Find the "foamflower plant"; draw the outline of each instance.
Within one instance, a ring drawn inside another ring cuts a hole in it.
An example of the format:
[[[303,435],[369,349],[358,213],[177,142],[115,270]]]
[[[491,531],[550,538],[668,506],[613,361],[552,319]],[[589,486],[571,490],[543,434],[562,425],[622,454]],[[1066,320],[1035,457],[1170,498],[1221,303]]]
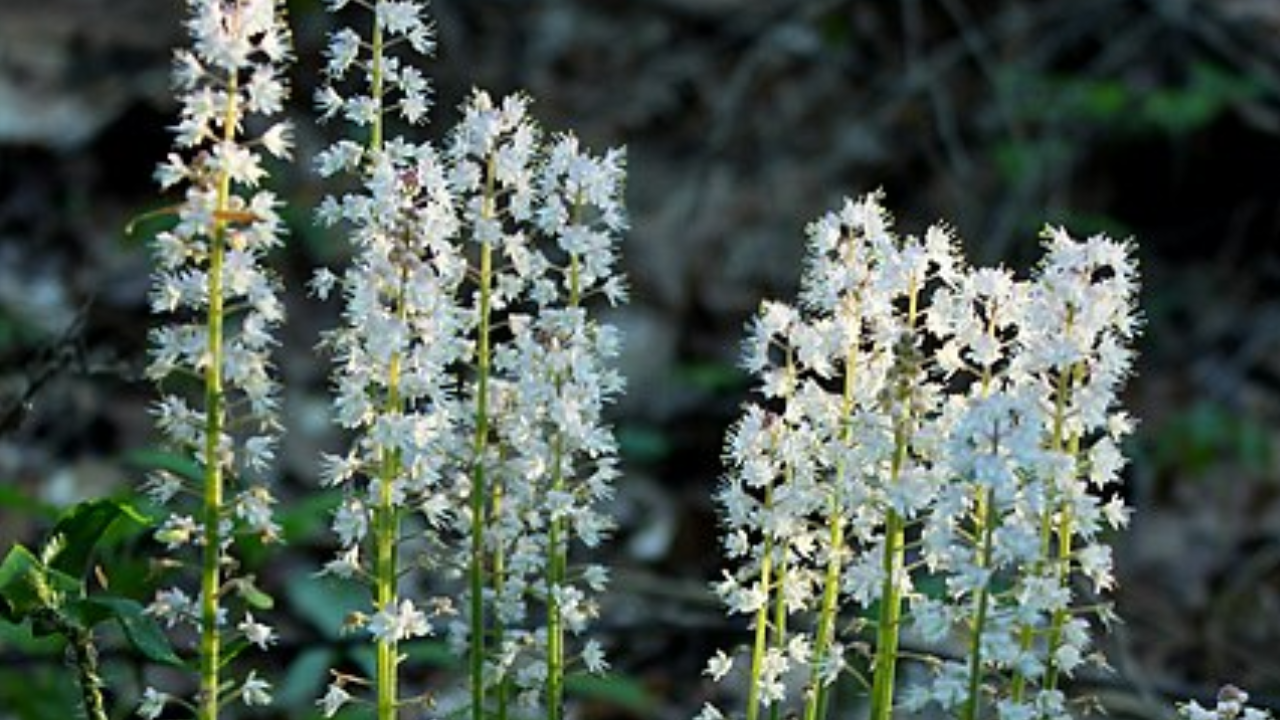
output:
[[[745,718],[781,717],[789,704],[807,720],[829,716],[836,680],[848,672],[866,685],[873,720],[937,705],[956,717],[1065,717],[1069,713],[1059,685],[1087,658],[1090,610],[1109,619],[1106,603],[1079,601],[1114,584],[1104,532],[1124,525],[1128,510],[1110,492],[1124,463],[1117,444],[1133,423],[1112,406],[1131,365],[1136,279],[1128,246],[1098,237],[1079,242],[1059,229],[1046,230],[1046,259],[1033,280],[1020,281],[1004,270],[968,268],[945,226],[933,226],[921,237],[896,235],[878,195],[869,195],[812,224],[799,307],[767,301],[749,330],[744,365],[759,381],[760,400],[749,405],[727,442],[729,471],[718,494],[729,566],[716,589],[732,614],[746,615],[754,628],[747,659]],[[908,630],[939,651],[960,644],[963,655],[911,653],[933,670],[927,681],[900,688],[901,637]],[[707,673],[719,681],[733,670],[736,656],[722,651],[708,663]],[[722,718],[722,710],[708,704],[702,717]]]
[[[321,270],[312,285],[322,297],[337,287],[344,303],[342,326],[324,339],[334,358],[334,416],[356,439],[347,452],[325,458],[323,481],[346,491],[332,523],[341,548],[324,573],[366,582],[373,604],[350,627],[369,634],[377,647],[376,678],[337,674],[319,704],[328,717],[372,687],[378,718],[391,718],[427,696],[404,697],[398,686],[402,642],[443,631],[467,665],[466,697],[454,710],[503,718],[516,703],[561,717],[565,677],[576,658],[570,642],[598,612],[592,594],[602,589],[608,575],[602,567],[572,568],[570,550],[598,545],[612,524],[602,510],[616,472],[616,442],[601,418],[604,407],[623,387],[609,363],[618,351],[617,333],[587,310],[599,299],[614,303],[626,299],[614,248],[626,224],[622,203],[622,154],[589,155],[571,135],[544,138],[528,117],[528,100],[517,95],[497,102],[477,90],[461,108],[462,118],[438,148],[384,131],[389,116],[412,124],[424,118],[426,82],[399,50],[429,51],[429,32],[415,2],[370,2],[370,38],[345,28],[331,38],[328,85],[318,99],[326,115],[345,118],[363,132],[364,142],[341,140],[317,158],[323,174],[355,177],[358,189],[326,199],[319,212],[324,223],[349,227],[356,257],[341,277]],[[606,666],[599,643],[584,637],[577,660],[594,672]],[[440,706],[455,701],[449,692],[438,692]]]
[[[158,593],[148,611],[169,627],[186,626],[195,630],[199,691],[190,706],[201,720],[217,719],[225,699],[260,706],[271,701],[270,684],[253,671],[238,679],[230,674],[229,658],[246,644],[266,650],[276,639],[274,630],[253,614],[253,604],[268,604],[236,560],[236,539],[250,534],[268,543],[279,539],[279,528],[272,518],[273,495],[265,481],[273,467],[277,435],[278,390],[270,355],[284,313],[275,279],[263,260],[282,241],[278,199],[264,185],[266,156],[289,157],[291,126],[268,119],[280,112],[287,90],[283,73],[290,51],[290,36],[283,19],[283,4],[270,0],[189,0],[187,28],[193,44],[175,55],[174,83],[181,103],[181,119],[175,129],[175,150],[156,173],[163,189],[180,189],[184,196],[175,210],[177,225],[154,239],[155,274],[150,297],[152,311],[165,321],[151,334],[152,356],[147,373],[162,389],[154,414],[172,449],[196,461],[197,478],[160,471],[148,480],[147,492],[170,513],[155,535],[181,568],[197,567],[199,585],[176,584]],[[157,718],[171,695],[149,687],[140,714]]]
[[[436,491],[442,457],[447,457],[456,407],[445,370],[464,356],[452,299],[462,278],[461,267],[433,262],[451,253],[446,239],[456,228],[451,201],[443,185],[442,165],[430,147],[387,136],[385,125],[395,118],[412,124],[425,121],[429,100],[427,80],[410,60],[433,52],[433,39],[420,7],[411,1],[364,4],[369,40],[348,26],[332,33],[327,50],[326,81],[316,97],[324,118],[341,117],[363,142],[343,138],[317,157],[322,176],[348,176],[355,188],[325,199],[319,216],[326,225],[346,224],[356,257],[339,282],[345,303],[341,325],[324,340],[334,357],[334,406],[337,423],[356,434],[349,452],[324,458],[323,482],[347,490],[332,525],[342,547],[337,558],[326,565],[325,573],[367,582],[374,602],[358,624],[372,636],[376,649],[373,703],[379,718],[394,717],[402,703],[398,690],[400,643],[432,632],[423,601],[401,593],[400,547],[406,540],[405,518]],[[354,698],[347,689],[349,678],[339,675],[320,703],[327,717]],[[312,292],[325,298],[339,280],[325,269],[312,282]],[[348,3],[330,2],[334,12]]]

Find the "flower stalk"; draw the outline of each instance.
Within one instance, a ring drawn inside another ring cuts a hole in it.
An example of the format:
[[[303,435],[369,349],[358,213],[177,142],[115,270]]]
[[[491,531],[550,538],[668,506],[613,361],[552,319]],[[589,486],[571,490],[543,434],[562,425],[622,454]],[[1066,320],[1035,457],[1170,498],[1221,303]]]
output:
[[[471,713],[473,720],[483,720],[486,710],[486,635],[488,631],[484,599],[485,588],[497,579],[486,572],[486,519],[488,515],[487,503],[490,496],[500,494],[500,489],[490,486],[486,461],[490,435],[489,390],[492,368],[492,338],[493,249],[490,244],[482,242],[480,248],[478,324],[478,343],[476,359],[475,426],[473,450],[472,485],[470,495],[471,522],[470,533],[469,601],[470,605],[469,664],[470,673]],[[493,219],[493,163],[491,157],[487,163],[483,217]]]
[[[270,512],[275,501],[266,487],[250,479],[267,471],[272,463],[278,425],[275,416],[277,386],[271,376],[272,329],[284,319],[274,279],[261,263],[267,252],[280,243],[275,195],[257,188],[265,177],[259,148],[280,159],[289,155],[291,128],[279,122],[256,135],[256,121],[279,112],[287,91],[282,76],[290,45],[281,7],[273,0],[188,0],[192,49],[178,51],[173,80],[184,107],[176,132],[176,150],[156,172],[162,188],[185,186],[185,199],[177,207],[178,225],[155,238],[156,273],[151,299],[153,312],[172,321],[152,332],[153,355],[147,374],[163,388],[156,411],[158,424],[176,450],[194,457],[201,469],[199,478],[184,479],[161,471],[145,486],[154,501],[173,508],[156,536],[171,551],[194,545],[198,559],[199,591],[194,599],[179,587],[160,591],[148,611],[167,625],[190,624],[195,627],[199,691],[194,706],[200,720],[216,720],[230,697],[254,706],[270,702],[270,684],[251,673],[241,683],[226,679],[224,644],[234,635],[265,650],[275,639],[274,632],[242,607],[240,620],[228,622],[230,588],[248,588],[252,578],[229,575],[238,567],[232,556],[236,537],[249,532],[270,543],[280,536]],[[202,386],[198,408],[165,387],[165,379],[178,374],[200,378]],[[144,716],[153,716],[164,703],[146,704]],[[197,498],[192,509],[178,504],[181,498]],[[149,698],[168,697],[149,688]]]

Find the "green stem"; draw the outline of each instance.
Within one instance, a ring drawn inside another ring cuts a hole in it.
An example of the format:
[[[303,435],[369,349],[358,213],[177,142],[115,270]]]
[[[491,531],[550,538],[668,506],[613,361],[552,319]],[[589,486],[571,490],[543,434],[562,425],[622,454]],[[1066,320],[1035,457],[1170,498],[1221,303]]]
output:
[[[201,567],[200,691],[197,714],[200,720],[215,720],[219,717],[221,650],[221,635],[217,624],[221,589],[221,558],[222,546],[221,523],[223,511],[224,477],[219,447],[225,421],[223,377],[224,315],[223,267],[226,248],[226,220],[216,219],[210,239],[207,284],[208,307],[206,321],[208,331],[206,351],[207,361],[204,374],[205,416],[205,441],[203,451],[203,547]],[[223,117],[223,143],[234,143],[238,124],[238,77],[234,74],[228,79],[227,102]],[[229,209],[231,194],[231,175],[224,170],[218,178],[215,218],[223,218]]]
[[[504,547],[499,543],[493,550],[492,562],[492,582],[494,597],[501,598],[504,592],[506,572],[506,559]],[[507,720],[511,686],[511,680],[504,670],[494,689],[495,715],[496,720]],[[492,490],[491,517],[496,523],[501,516],[504,497],[504,489],[500,486]],[[504,643],[506,627],[502,620],[495,615],[493,623],[493,645],[499,647]]]
[[[377,19],[376,5],[373,9],[373,25],[370,42],[371,54],[370,79],[371,88],[371,97],[376,108],[370,127],[370,133],[368,141],[368,148],[373,151],[381,151],[383,146],[383,118],[384,82],[384,38],[381,22]]]
[[[1066,414],[1066,406],[1071,388],[1071,369],[1062,369],[1059,374],[1055,395],[1055,404],[1050,449],[1055,452],[1062,451]],[[1047,564],[1054,561],[1052,554],[1055,510],[1058,502],[1050,487],[1046,499],[1047,507],[1041,519],[1040,546],[1040,558],[1036,564],[1035,571],[1037,575],[1044,571]],[[1016,703],[1021,703],[1025,696],[1027,679],[1022,672],[1018,671],[1014,674],[1011,689],[1011,699]],[[1031,651],[1035,637],[1035,628],[1029,624],[1021,628],[1019,634],[1020,649],[1024,654]],[[1072,317],[1068,315],[1068,329]],[[1047,660],[1051,666],[1053,662],[1051,657]]]
[[[401,471],[401,456],[395,448],[383,447],[380,451],[379,488],[375,511],[374,536],[376,548],[374,575],[376,605],[383,612],[394,612],[397,601],[398,564],[396,550],[399,539],[399,512],[394,503],[393,486]],[[398,676],[399,654],[396,642],[380,639],[376,644],[376,709],[378,720],[394,720],[398,715]],[[367,147],[372,158],[382,151],[383,143],[384,55],[383,28],[374,7],[371,36],[370,94],[376,109],[371,123]],[[401,355],[397,352],[388,361],[384,412],[389,415],[402,413],[403,405],[400,395]],[[394,300],[397,315],[402,321],[406,319],[406,297],[407,271],[402,269]]]
[[[886,521],[885,533],[886,537],[882,563],[882,569],[885,575],[881,597],[881,606],[878,621],[872,694],[871,720],[888,720],[892,715],[893,698],[899,642],[902,598],[900,584],[896,577],[904,559],[904,523],[900,515],[890,508]]]
[[[1059,608],[1053,612],[1047,643],[1047,650],[1045,687],[1048,691],[1056,689],[1060,670],[1056,658],[1057,652],[1061,646],[1062,636],[1069,609]],[[1056,570],[1058,583],[1065,585],[1068,580],[1072,547],[1072,514],[1065,506],[1059,513],[1059,523],[1056,529],[1058,540],[1058,560]]]
[[[969,653],[969,680],[967,700],[962,713],[962,720],[977,720],[980,700],[982,651],[982,641],[989,609],[989,581],[984,581],[975,598]],[[994,492],[988,487],[979,499],[978,530],[982,539],[979,563],[979,567],[986,569],[991,567],[993,551],[993,541],[996,522],[992,515],[992,508],[994,501]]]
[[[903,597],[899,576],[905,564],[905,521],[896,510],[889,507],[885,523],[885,542],[882,559],[883,580],[880,611],[878,619],[870,716],[872,720],[889,720],[892,716],[897,662],[898,658]],[[889,482],[891,486],[897,486],[906,463],[911,437],[913,384],[915,380],[916,362],[912,357],[901,371],[898,401],[902,403],[894,426],[894,452],[891,462]],[[914,332],[918,314],[918,299],[919,289],[916,279],[912,278],[908,293],[907,332]]]
[[[564,662],[564,632],[562,614],[557,594],[564,582],[566,570],[566,559],[563,547],[563,519],[556,515],[550,522],[548,541],[549,562],[546,587],[547,597],[547,658],[546,711],[548,720],[560,720],[562,714]],[[551,491],[555,493],[562,492],[564,487],[563,464],[563,437],[558,431],[553,441],[553,458],[554,464]]]
[[[565,539],[564,518],[558,514],[551,517],[548,538],[547,605],[547,661],[546,708],[548,720],[560,720],[563,714],[563,689],[565,669],[564,629],[562,611],[556,594],[564,584],[567,576],[567,545]],[[566,479],[564,475],[564,437],[557,429],[553,442],[553,473],[550,491],[556,495],[564,492]],[[577,254],[570,254],[570,289],[569,306],[576,309],[580,303],[580,260]],[[571,221],[576,224],[581,211],[581,200],[574,204]],[[555,378],[557,393],[562,390],[563,378]]]
[[[766,529],[760,573],[760,586],[765,598],[757,609],[755,619],[755,632],[750,672],[750,678],[746,716],[746,720],[758,720],[760,697],[760,676],[767,647],[768,635],[768,616],[770,604],[768,600],[772,595],[772,580],[774,545],[772,536]],[[768,514],[772,508],[772,484],[766,488],[762,512]]]
[[[1059,522],[1056,529],[1057,537],[1057,582],[1064,587],[1069,581],[1073,548],[1073,514],[1069,503],[1064,502],[1059,512]],[[1057,608],[1053,614],[1048,641],[1048,660],[1045,687],[1050,690],[1056,690],[1060,672],[1056,659],[1057,652],[1061,646],[1063,631],[1070,612],[1070,608]],[[1072,433],[1066,447],[1073,458],[1078,458],[1080,439],[1078,434]],[[1079,381],[1078,372],[1075,380]]]
[[[775,584],[774,603],[773,634],[772,643],[774,648],[786,648],[787,622],[785,591],[788,565],[787,550],[785,546],[781,550]],[[776,702],[770,706],[769,720],[780,720],[782,708],[782,703]]]
[[[815,642],[814,660],[810,675],[810,692],[805,703],[804,720],[825,720],[831,689],[822,677],[824,667],[830,660],[830,654],[834,639],[839,596],[840,576],[843,564],[844,528],[845,523],[839,490],[845,479],[845,464],[843,458],[837,464],[835,475],[837,484],[830,494],[828,504],[829,552],[824,580],[824,587]],[[846,354],[844,388],[843,392],[841,441],[847,445],[852,439],[851,415],[853,407],[858,357],[857,339]]]
[[[484,668],[486,639],[484,592],[486,580],[485,565],[485,535],[486,503],[490,491],[485,463],[489,439],[488,397],[491,368],[491,327],[493,267],[492,245],[485,241],[480,248],[479,294],[479,323],[477,345],[475,432],[473,443],[473,475],[470,501],[471,519],[471,555],[469,571],[470,609],[470,653],[469,664],[473,720],[484,720],[486,695]],[[495,158],[489,156],[487,165],[482,214],[487,219],[495,216]]]
[[[394,501],[393,487],[402,470],[402,458],[396,448],[382,447],[381,454],[378,501],[375,513],[375,591],[377,607],[384,611],[394,611],[397,601],[398,560],[396,550],[399,539],[400,515]],[[397,717],[399,653],[396,641],[380,640],[376,644],[377,688],[377,712],[379,720],[393,720]],[[400,388],[402,358],[397,351],[390,357],[387,372],[387,391],[384,412],[389,415],[400,414],[403,410]],[[407,281],[407,270],[402,270],[395,298],[397,316],[403,322],[407,317],[406,289]]]
[[[969,650],[969,675],[967,700],[962,712],[962,720],[977,720],[980,701],[982,666],[982,643],[989,611],[991,578],[986,577],[975,598]],[[979,489],[977,500],[977,517],[975,523],[975,536],[982,537],[978,563],[980,568],[987,570],[991,569],[994,546],[994,531],[999,518],[993,514],[995,498],[993,488]],[[980,383],[980,398],[988,398],[993,375],[991,365],[983,367]],[[996,337],[996,309],[993,305],[989,310],[986,334],[994,341]],[[996,454],[1000,448],[998,438],[992,442],[992,453]]]
[[[98,656],[91,631],[68,621],[58,615],[55,620],[60,632],[67,638],[75,665],[81,691],[82,705],[89,720],[108,720],[102,693],[103,684],[98,668]]]
[[[805,705],[804,720],[821,720],[825,717],[830,688],[822,679],[824,665],[829,661],[829,656],[833,642],[844,542],[844,520],[840,513],[840,503],[837,495],[832,493],[829,504],[829,556],[824,581],[824,589],[819,617],[814,658],[810,681],[811,690]]]

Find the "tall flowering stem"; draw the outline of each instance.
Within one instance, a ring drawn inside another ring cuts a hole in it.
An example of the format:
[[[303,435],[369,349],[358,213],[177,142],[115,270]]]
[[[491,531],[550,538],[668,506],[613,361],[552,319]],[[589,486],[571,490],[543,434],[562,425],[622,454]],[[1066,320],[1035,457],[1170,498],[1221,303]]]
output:
[[[1117,396],[1132,367],[1132,344],[1139,326],[1134,307],[1138,280],[1129,245],[1098,236],[1078,241],[1059,228],[1049,228],[1044,232],[1046,256],[1028,298],[1028,322],[1020,333],[1019,351],[1012,368],[1028,393],[1040,396],[1042,405],[1053,407],[1045,466],[1038,472],[1047,484],[1039,513],[1041,532],[1039,560],[1025,581],[1050,599],[1034,623],[1022,622],[1023,653],[1041,649],[1043,661],[1015,673],[1014,701],[1033,702],[1025,688],[1038,685],[1034,703],[1038,716],[1054,716],[1063,701],[1059,678],[1070,675],[1084,661],[1089,629],[1073,598],[1072,578],[1078,575],[1089,581],[1095,594],[1113,586],[1111,551],[1101,535],[1104,530],[1119,528],[1127,522],[1128,510],[1117,496],[1104,502],[1099,492],[1117,483],[1125,462],[1118,443],[1133,429],[1129,416],[1115,408]],[[1040,643],[1027,642],[1028,637],[1043,637]]]
[[[352,28],[341,28],[329,38],[327,78],[316,99],[326,118],[339,116],[349,122],[360,141],[341,139],[318,157],[319,170],[326,176],[343,174],[357,182],[354,191],[325,199],[320,212],[321,222],[350,226],[357,259],[340,280],[345,302],[343,325],[324,340],[338,360],[334,375],[338,423],[356,432],[357,441],[345,455],[326,457],[323,482],[348,490],[333,523],[343,549],[325,571],[340,577],[364,579],[369,585],[373,605],[362,626],[372,637],[375,648],[374,706],[379,720],[395,719],[404,703],[399,688],[400,643],[433,632],[422,601],[401,595],[400,545],[415,538],[405,530],[405,515],[444,496],[438,489],[439,454],[454,452],[448,429],[457,410],[449,380],[438,370],[458,361],[465,352],[449,309],[463,276],[435,263],[450,253],[448,241],[456,227],[440,160],[430,148],[387,137],[387,122],[398,119],[409,124],[424,122],[429,104],[427,81],[407,60],[433,52],[433,39],[418,2],[365,2],[369,41]],[[327,717],[351,699],[342,675],[320,702]],[[316,293],[325,296],[337,279],[326,270],[313,282]],[[346,0],[331,0],[330,10],[341,10]]]
[[[185,185],[185,199],[178,208],[179,225],[156,238],[157,271],[151,298],[153,312],[173,320],[152,332],[153,357],[147,373],[166,391],[156,410],[158,423],[176,449],[193,454],[202,471],[198,483],[164,473],[152,477],[147,489],[155,500],[167,504],[196,497],[195,518],[176,507],[157,535],[171,551],[190,544],[200,548],[200,591],[194,600],[178,587],[160,592],[149,611],[171,626],[188,622],[197,628],[200,689],[195,709],[202,720],[217,718],[228,688],[249,706],[270,701],[269,684],[252,674],[240,684],[223,680],[228,590],[253,598],[252,578],[228,575],[237,565],[231,554],[236,535],[249,532],[269,541],[279,538],[270,507],[275,501],[266,487],[249,481],[271,466],[276,438],[276,385],[271,375],[272,330],[284,317],[272,277],[261,263],[267,252],[280,243],[276,197],[257,188],[265,177],[262,152],[280,158],[289,157],[291,130],[286,123],[265,124],[259,120],[280,112],[286,91],[282,73],[289,53],[289,36],[280,5],[272,0],[190,0],[187,27],[194,45],[176,54],[174,81],[182,103],[182,118],[176,129],[176,150],[156,173],[164,189]],[[235,628],[240,639],[266,649],[275,633],[245,612]],[[196,376],[203,384],[201,407],[191,408],[180,394],[168,392],[168,379],[178,375]],[[145,716],[160,712],[162,699],[147,703]],[[151,698],[168,697],[150,690]]]
[[[487,547],[486,528],[491,500],[502,497],[502,488],[490,485],[489,470],[486,464],[490,439],[489,393],[492,368],[493,247],[491,243],[481,240],[478,279],[478,319],[475,379],[475,412],[470,495],[470,556],[468,574],[470,595],[469,662],[472,718],[476,720],[483,720],[486,709],[486,642],[487,628],[484,595],[490,576],[486,572]],[[485,159],[484,188],[481,204],[481,219],[489,223],[495,222],[494,159],[491,155]],[[500,644],[503,638],[494,638]]]
[[[575,662],[596,673],[607,667],[598,641],[587,639],[573,653],[570,638],[582,635],[598,610],[591,594],[602,590],[608,575],[602,566],[571,567],[572,554],[597,547],[612,525],[601,506],[611,495],[618,449],[611,430],[603,423],[603,409],[622,391],[622,379],[610,365],[620,346],[615,328],[596,319],[589,307],[600,299],[615,304],[626,298],[614,247],[627,222],[622,207],[623,155],[616,150],[597,157],[582,150],[575,138],[563,134],[541,143],[525,118],[523,100],[511,99],[483,114],[488,97],[476,96],[467,118],[483,122],[486,116],[512,119],[509,137],[499,136],[491,164],[503,202],[496,213],[502,230],[493,252],[504,261],[495,271],[494,301],[511,338],[494,347],[492,388],[494,404],[504,411],[492,415],[493,442],[499,450],[492,477],[502,488],[500,508],[494,508],[489,536],[503,559],[502,576],[492,578],[495,626],[504,630],[494,641],[498,679],[512,677],[517,703],[542,708],[547,718],[563,717],[565,678]],[[532,625],[531,602],[542,604],[544,627]],[[499,681],[500,700],[508,689]]]

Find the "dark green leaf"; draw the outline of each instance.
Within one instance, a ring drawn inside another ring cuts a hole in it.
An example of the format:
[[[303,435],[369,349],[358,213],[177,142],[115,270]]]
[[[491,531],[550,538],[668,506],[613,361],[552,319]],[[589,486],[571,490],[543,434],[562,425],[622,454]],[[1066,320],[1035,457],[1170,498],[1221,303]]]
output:
[[[637,424],[624,424],[618,428],[618,440],[621,454],[630,461],[640,463],[655,464],[669,457],[672,451],[672,444],[669,438],[659,429],[653,426]]]
[[[79,578],[86,572],[90,558],[97,543],[115,522],[125,517],[141,525],[146,524],[146,519],[128,504],[117,500],[103,499],[81,503],[68,510],[58,522],[51,534],[52,542],[58,543],[58,550],[48,559],[50,567]]]
[[[345,582],[330,578],[309,576],[290,583],[287,588],[288,600],[295,614],[306,619],[327,638],[336,640],[341,636],[343,625],[348,614],[354,610],[367,608],[370,602],[368,590],[357,583]]]
[[[124,458],[126,462],[146,470],[166,470],[192,482],[198,483],[203,481],[203,474],[199,465],[187,456],[172,452],[158,449],[141,449],[127,453]]]
[[[68,575],[46,567],[30,550],[16,543],[0,566],[0,614],[12,622],[21,622],[40,610],[56,609],[65,597],[79,595],[80,583]]]
[[[305,651],[290,663],[288,670],[275,693],[276,706],[283,708],[311,708],[314,704],[314,699],[322,693],[329,669],[334,663],[333,651],[323,648],[312,648]]]
[[[131,645],[148,659],[154,662],[175,666],[183,665],[182,659],[177,656],[164,633],[154,619],[146,613],[142,605],[132,599],[109,596],[97,596],[81,599],[72,605],[71,609],[88,627],[109,620],[116,621]]]
[[[424,640],[405,644],[401,646],[406,656],[417,664],[443,668],[460,669],[463,665],[463,658],[459,657],[451,648],[447,642],[434,640]]]
[[[654,700],[646,688],[634,678],[615,674],[608,674],[600,676],[581,673],[571,673],[565,677],[565,691],[575,696],[604,702],[643,715],[648,714],[653,708]]]

